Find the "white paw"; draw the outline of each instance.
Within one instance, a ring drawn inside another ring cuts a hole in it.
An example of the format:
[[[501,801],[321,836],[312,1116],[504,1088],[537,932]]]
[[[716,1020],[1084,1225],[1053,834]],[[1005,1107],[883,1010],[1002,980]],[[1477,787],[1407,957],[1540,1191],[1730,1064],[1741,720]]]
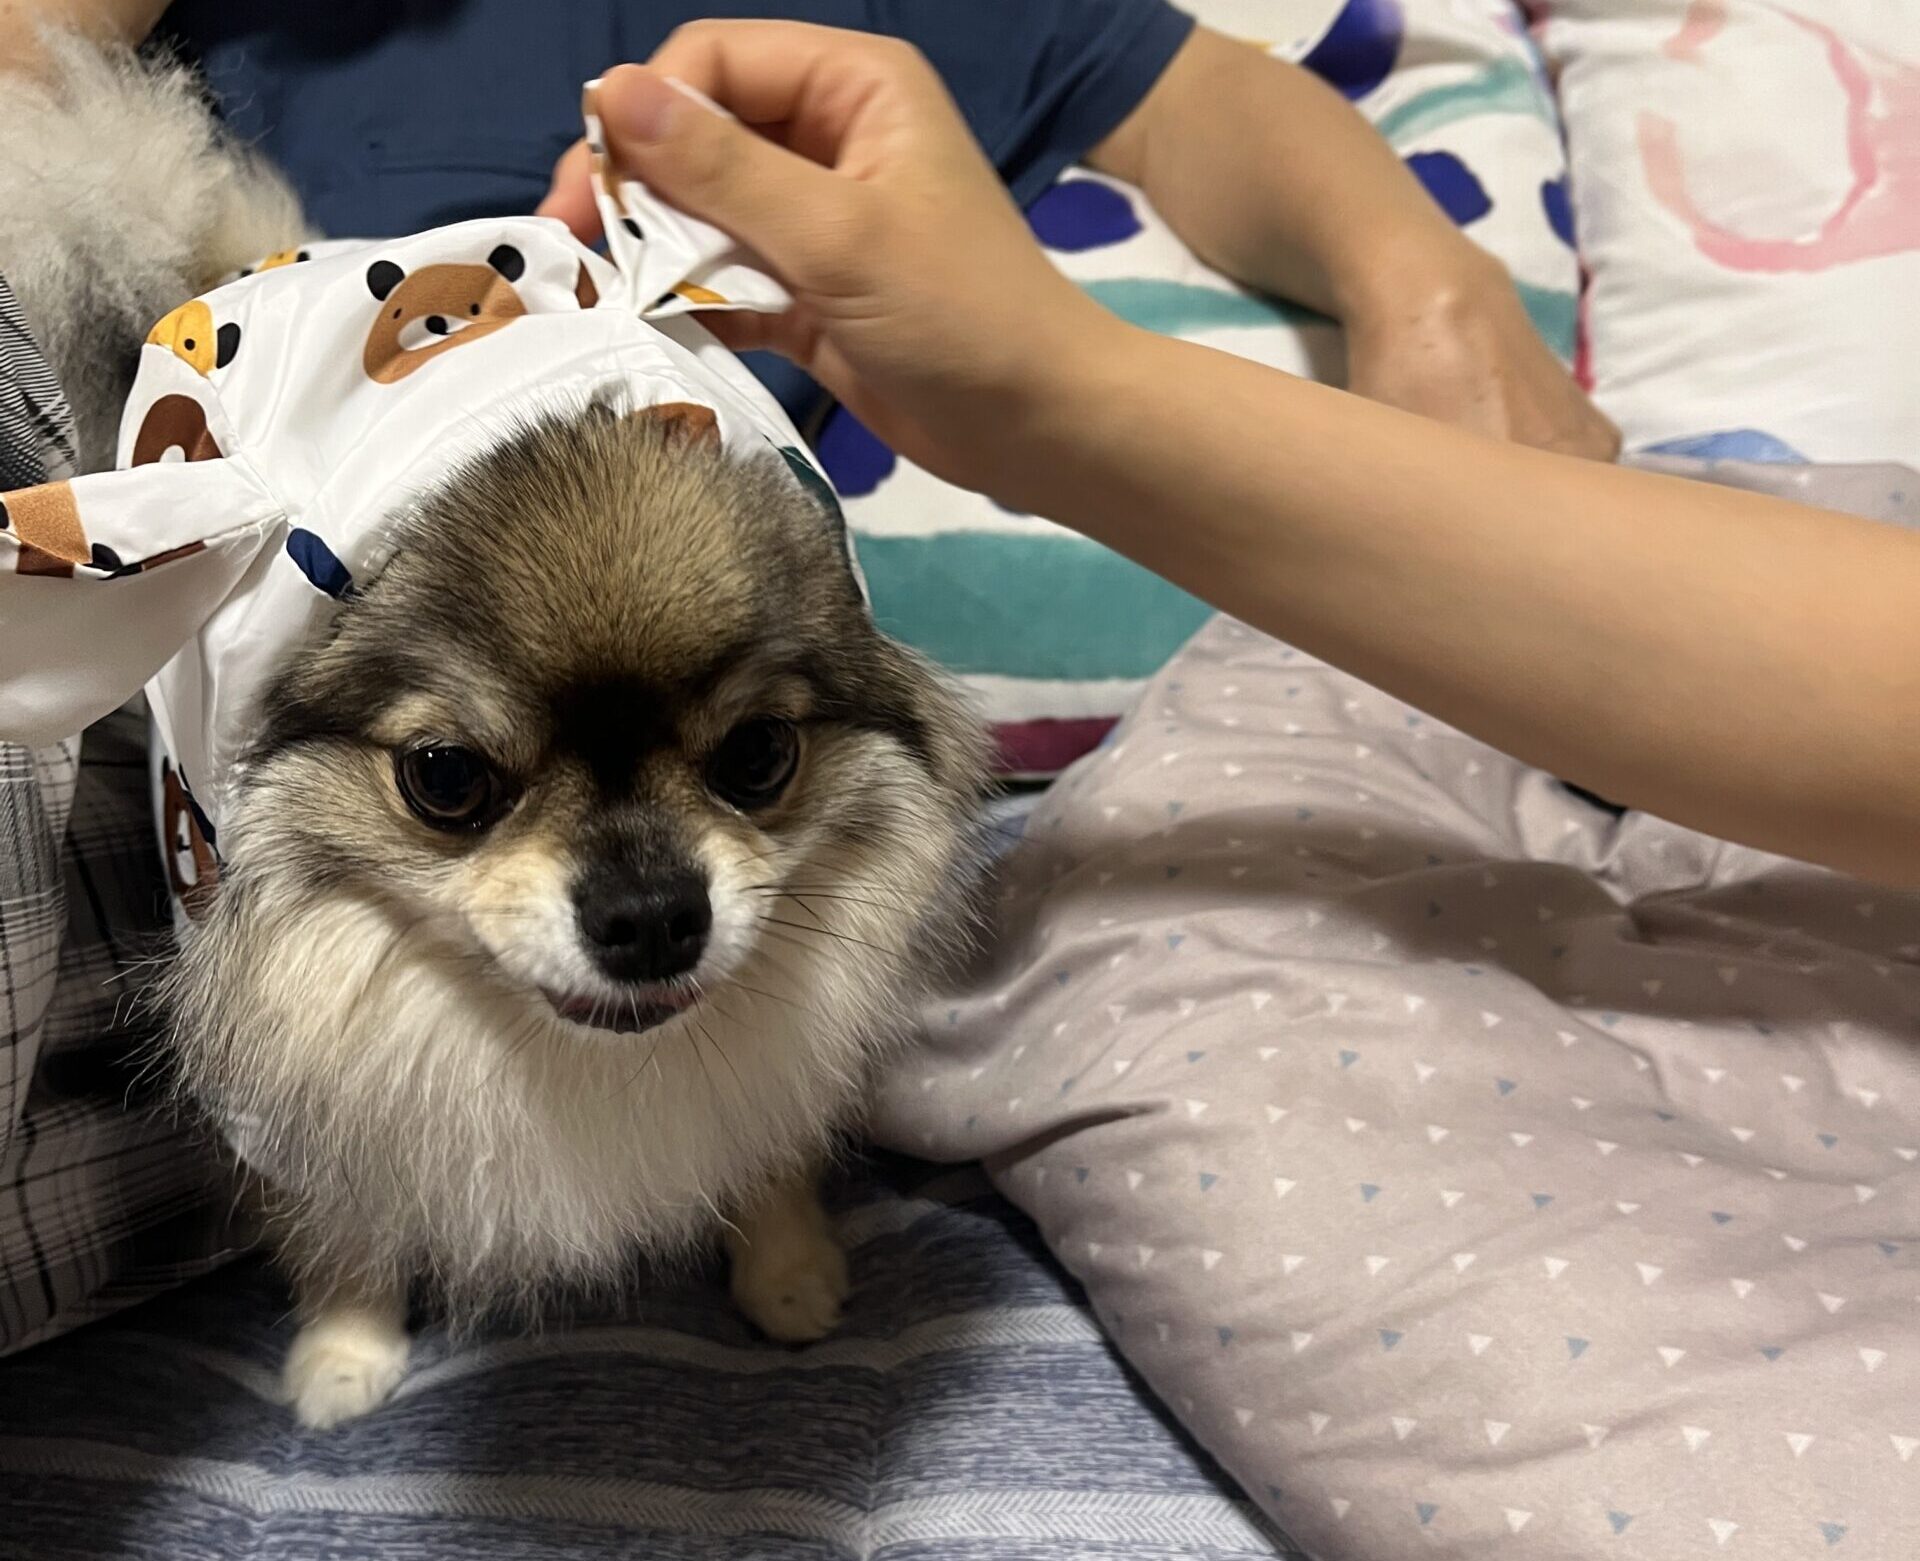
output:
[[[284,1385],[298,1421],[311,1429],[325,1430],[372,1411],[387,1400],[405,1372],[410,1342],[404,1329],[370,1322],[363,1318],[339,1321],[323,1318],[302,1329],[291,1350],[284,1371]]]
[[[842,1307],[850,1288],[845,1254],[826,1230],[808,1228],[771,1233],[761,1229],[754,1245],[734,1252],[731,1293],[743,1313],[771,1339],[785,1343],[809,1343],[825,1337],[840,1325]]]

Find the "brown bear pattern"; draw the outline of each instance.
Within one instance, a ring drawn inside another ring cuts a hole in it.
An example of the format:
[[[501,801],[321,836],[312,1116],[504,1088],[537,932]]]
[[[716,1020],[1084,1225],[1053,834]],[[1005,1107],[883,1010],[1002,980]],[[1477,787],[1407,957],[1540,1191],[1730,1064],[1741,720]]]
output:
[[[502,243],[491,252],[485,264],[442,263],[426,266],[409,276],[392,260],[375,261],[365,276],[369,290],[383,305],[363,348],[363,369],[372,381],[393,384],[457,345],[489,335],[528,312],[513,285],[524,272],[525,263],[519,249]]]
[[[269,270],[283,267],[310,259],[310,252],[303,248],[298,249],[284,249],[268,255],[252,266],[242,268],[237,274],[242,277]]]
[[[161,807],[164,844],[170,887],[191,920],[202,919],[209,907],[219,880],[219,860],[201,825],[198,814],[177,771],[169,761],[163,761],[161,771],[162,792]]]
[[[232,322],[216,327],[210,306],[203,300],[193,299],[171,311],[154,326],[146,339],[148,344],[166,347],[201,376],[206,378],[215,368],[224,368],[232,361],[240,342],[240,327]]]
[[[205,543],[198,540],[127,565],[111,547],[87,541],[71,482],[64,481],[0,493],[0,534],[11,534],[17,543],[15,569],[21,575],[69,578],[83,565],[117,578],[143,573],[173,561],[205,551]]]
[[[716,415],[710,407],[691,402],[668,402],[641,407],[631,414],[637,420],[656,422],[662,426],[670,441],[677,441],[689,446],[720,444],[720,433]]]
[[[204,407],[194,398],[171,392],[156,399],[145,414],[135,440],[129,465],[137,466],[159,462],[169,451],[177,448],[188,462],[222,458],[223,453],[211,433]]]
[[[94,550],[87,541],[70,482],[62,481],[7,492],[0,496],[0,530],[11,534],[18,542],[16,570],[21,575],[71,577],[76,565],[95,563]]]

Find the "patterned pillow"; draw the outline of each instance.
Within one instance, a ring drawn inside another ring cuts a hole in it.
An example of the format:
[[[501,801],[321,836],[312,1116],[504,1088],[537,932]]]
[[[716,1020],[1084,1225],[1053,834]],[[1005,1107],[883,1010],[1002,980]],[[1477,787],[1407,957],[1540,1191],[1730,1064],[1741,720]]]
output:
[[[822,428],[820,458],[841,491],[881,624],[962,675],[996,727],[1010,774],[1049,775],[1096,743],[1140,686],[1205,619],[1201,604],[1117,556],[1041,519],[1005,511],[900,461],[843,409]],[[1504,0],[1205,0],[1193,7],[1202,21],[1304,62],[1333,82],[1370,115],[1454,218],[1512,269],[1538,325],[1562,354],[1573,353],[1576,284],[1562,155],[1551,99],[1516,11]],[[1029,210],[1030,224],[1064,271],[1115,312],[1148,328],[1217,346],[1296,374],[1337,382],[1342,372],[1338,329],[1320,316],[1252,295],[1197,261],[1133,189],[1077,172],[1040,197]]]
[[[1538,0],[1539,34],[1554,65],[1571,149],[1583,255],[1591,271],[1589,371],[1598,401],[1621,425],[1630,447],[1746,459],[1911,462],[1920,454],[1920,313],[1912,302],[1920,293],[1920,5],[1861,0]]]

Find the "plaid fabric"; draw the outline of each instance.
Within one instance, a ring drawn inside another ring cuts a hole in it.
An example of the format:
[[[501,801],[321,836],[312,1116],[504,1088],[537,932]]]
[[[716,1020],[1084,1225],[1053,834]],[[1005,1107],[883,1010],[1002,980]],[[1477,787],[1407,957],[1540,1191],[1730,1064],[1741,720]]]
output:
[[[128,1018],[139,956],[165,946],[167,895],[153,838],[144,711],[137,703],[80,736],[36,751],[0,742],[0,1354],[49,1337],[203,1271],[227,1253],[220,1186],[210,1154],[143,1104],[133,1054],[145,1036]],[[71,477],[78,466],[71,413],[8,287],[0,276],[0,490]]]
[[[55,377],[28,328],[24,316],[4,275],[0,275],[0,492],[73,477],[79,465],[72,414]]]
[[[229,1254],[226,1196],[213,1150],[153,1109],[137,1056],[153,1022],[135,1001],[143,957],[166,946],[166,888],[152,833],[144,711],[132,705],[73,740],[36,752],[0,744],[0,1352],[17,1349],[118,1309],[209,1268]]]

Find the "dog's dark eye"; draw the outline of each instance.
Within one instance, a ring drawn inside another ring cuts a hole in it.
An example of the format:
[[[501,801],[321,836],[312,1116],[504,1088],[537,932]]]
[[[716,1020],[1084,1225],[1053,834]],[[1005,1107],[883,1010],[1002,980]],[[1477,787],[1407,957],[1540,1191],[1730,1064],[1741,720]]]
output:
[[[511,805],[512,794],[505,780],[481,755],[465,747],[418,747],[395,756],[395,780],[404,801],[415,815],[434,828],[453,831],[482,829],[497,821]]]
[[[787,786],[797,766],[798,734],[792,723],[775,717],[757,717],[741,723],[728,734],[708,762],[708,784],[724,800],[746,810],[773,802]]]

